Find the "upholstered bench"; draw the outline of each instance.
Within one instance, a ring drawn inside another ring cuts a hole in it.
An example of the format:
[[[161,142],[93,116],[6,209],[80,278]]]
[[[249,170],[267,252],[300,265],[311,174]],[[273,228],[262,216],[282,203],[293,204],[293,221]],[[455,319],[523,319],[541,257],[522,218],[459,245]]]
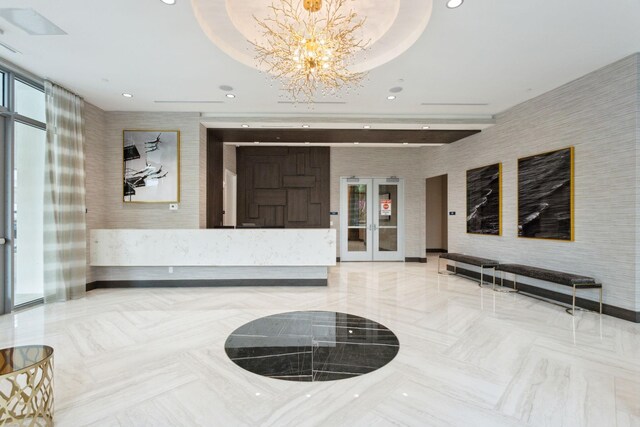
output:
[[[456,264],[454,264],[454,269],[453,273],[446,272],[446,266],[444,273],[441,269],[441,260],[446,260],[453,261],[456,263],[460,263],[472,265],[480,267],[480,279],[479,286],[482,286],[484,282],[483,278],[484,274],[484,269],[493,269],[493,285],[495,288],[495,269],[499,264],[497,261],[458,253],[447,253],[439,255],[438,266],[438,274],[456,274]],[[449,264],[445,262],[445,264]]]
[[[496,267],[496,270],[501,272],[501,285],[503,282],[505,273],[514,274],[514,287],[516,287],[517,280],[517,276],[523,276],[558,284],[573,287],[572,307],[568,312],[573,315],[575,309],[576,289],[600,289],[599,311],[602,313],[602,284],[596,282],[594,278],[574,274],[551,270],[519,264],[501,264]]]

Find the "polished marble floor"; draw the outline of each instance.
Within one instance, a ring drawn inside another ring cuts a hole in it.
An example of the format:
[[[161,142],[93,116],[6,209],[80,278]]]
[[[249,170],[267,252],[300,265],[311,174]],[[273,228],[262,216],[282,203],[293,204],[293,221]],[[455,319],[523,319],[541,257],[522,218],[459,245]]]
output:
[[[277,314],[256,319],[244,325],[232,332],[225,342],[225,350],[230,359],[240,367],[256,374],[275,379],[309,382],[341,380],[367,374],[384,366],[396,356],[399,350],[399,342],[395,334],[383,325],[368,319],[350,314],[331,311],[298,311]]]
[[[591,313],[580,313],[572,318],[560,307],[515,294],[494,293],[458,276],[437,276],[434,259],[426,263],[344,263],[330,270],[329,287],[95,290],[87,294],[85,299],[39,307],[0,317],[0,347],[44,343],[55,348],[56,426],[465,426],[640,426],[640,325]],[[395,332],[400,342],[400,351],[389,364],[369,374],[338,381],[318,382],[290,382],[261,377],[236,366],[225,354],[224,342],[233,331],[256,318],[295,310],[324,310],[350,313],[377,321]]]

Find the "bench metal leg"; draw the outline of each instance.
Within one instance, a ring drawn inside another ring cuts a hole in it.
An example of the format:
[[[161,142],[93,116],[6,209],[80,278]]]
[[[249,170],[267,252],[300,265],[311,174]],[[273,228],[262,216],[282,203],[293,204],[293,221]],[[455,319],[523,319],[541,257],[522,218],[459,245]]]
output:
[[[457,265],[456,267],[455,261],[453,266],[454,268],[453,274],[446,269],[446,266],[448,266],[447,260],[445,258],[445,270],[442,270],[441,267],[441,262],[442,258],[439,258],[438,263],[438,274],[445,275],[455,275],[456,273]]]
[[[479,287],[485,287],[484,276],[484,269],[486,268],[488,268],[483,265],[481,267],[480,265],[481,272],[480,277],[480,281],[478,284]],[[493,267],[488,267],[494,269],[494,282],[493,284],[489,283],[486,284],[486,286],[492,286],[492,288],[495,288],[495,268]]]
[[[567,313],[573,316],[576,310],[580,311],[591,312],[596,312],[591,310],[580,308],[581,307],[576,308],[575,304],[576,298],[576,285],[573,285],[572,302],[572,306],[573,307],[565,309]],[[601,315],[602,314],[603,304],[603,289],[601,286],[599,289],[599,314]]]
[[[600,287],[599,292],[600,297],[599,300],[599,313],[602,314],[603,298],[603,289],[604,288]]]
[[[495,285],[493,290],[497,292],[504,293],[518,293],[519,291],[516,286],[517,280],[517,275],[514,274],[513,289],[505,289],[504,286],[504,278],[505,272],[501,272],[501,278],[500,289],[495,289]],[[494,284],[495,282],[495,268],[494,270]]]

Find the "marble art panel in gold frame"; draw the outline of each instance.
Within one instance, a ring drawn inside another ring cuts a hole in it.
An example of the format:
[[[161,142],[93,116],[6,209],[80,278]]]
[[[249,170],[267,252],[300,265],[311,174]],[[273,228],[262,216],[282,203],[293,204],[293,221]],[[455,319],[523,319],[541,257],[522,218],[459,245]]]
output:
[[[572,146],[536,154],[518,159],[517,182],[517,199],[516,222],[518,226],[517,235],[519,238],[565,242],[571,242],[575,241],[575,148]],[[569,223],[568,238],[543,237],[533,236],[525,236],[521,235],[520,224],[521,210],[521,175],[520,170],[521,166],[521,162],[529,160],[533,158],[552,155],[564,151],[568,151],[569,155],[569,165],[568,169],[569,183],[569,194],[568,198],[569,206]]]
[[[502,199],[502,162],[467,170],[466,175],[466,198],[467,206],[466,210],[467,218],[467,222],[466,226],[467,234],[475,234],[489,236],[502,236],[502,224],[503,226],[502,215],[503,206]],[[470,173],[482,170],[490,171],[490,168],[495,168],[498,174],[496,186],[498,203],[497,204],[497,217],[498,223],[496,232],[470,231],[469,216],[470,216],[469,207],[470,200],[469,199]]]

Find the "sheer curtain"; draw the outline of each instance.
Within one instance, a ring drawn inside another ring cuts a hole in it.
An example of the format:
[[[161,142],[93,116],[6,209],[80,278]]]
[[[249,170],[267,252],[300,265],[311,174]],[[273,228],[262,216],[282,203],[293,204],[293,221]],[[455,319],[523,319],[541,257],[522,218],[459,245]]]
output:
[[[45,168],[44,225],[44,296],[45,302],[61,301],[84,296],[86,284],[86,243],[84,138],[83,99],[59,86],[47,81],[45,85],[47,130]]]

